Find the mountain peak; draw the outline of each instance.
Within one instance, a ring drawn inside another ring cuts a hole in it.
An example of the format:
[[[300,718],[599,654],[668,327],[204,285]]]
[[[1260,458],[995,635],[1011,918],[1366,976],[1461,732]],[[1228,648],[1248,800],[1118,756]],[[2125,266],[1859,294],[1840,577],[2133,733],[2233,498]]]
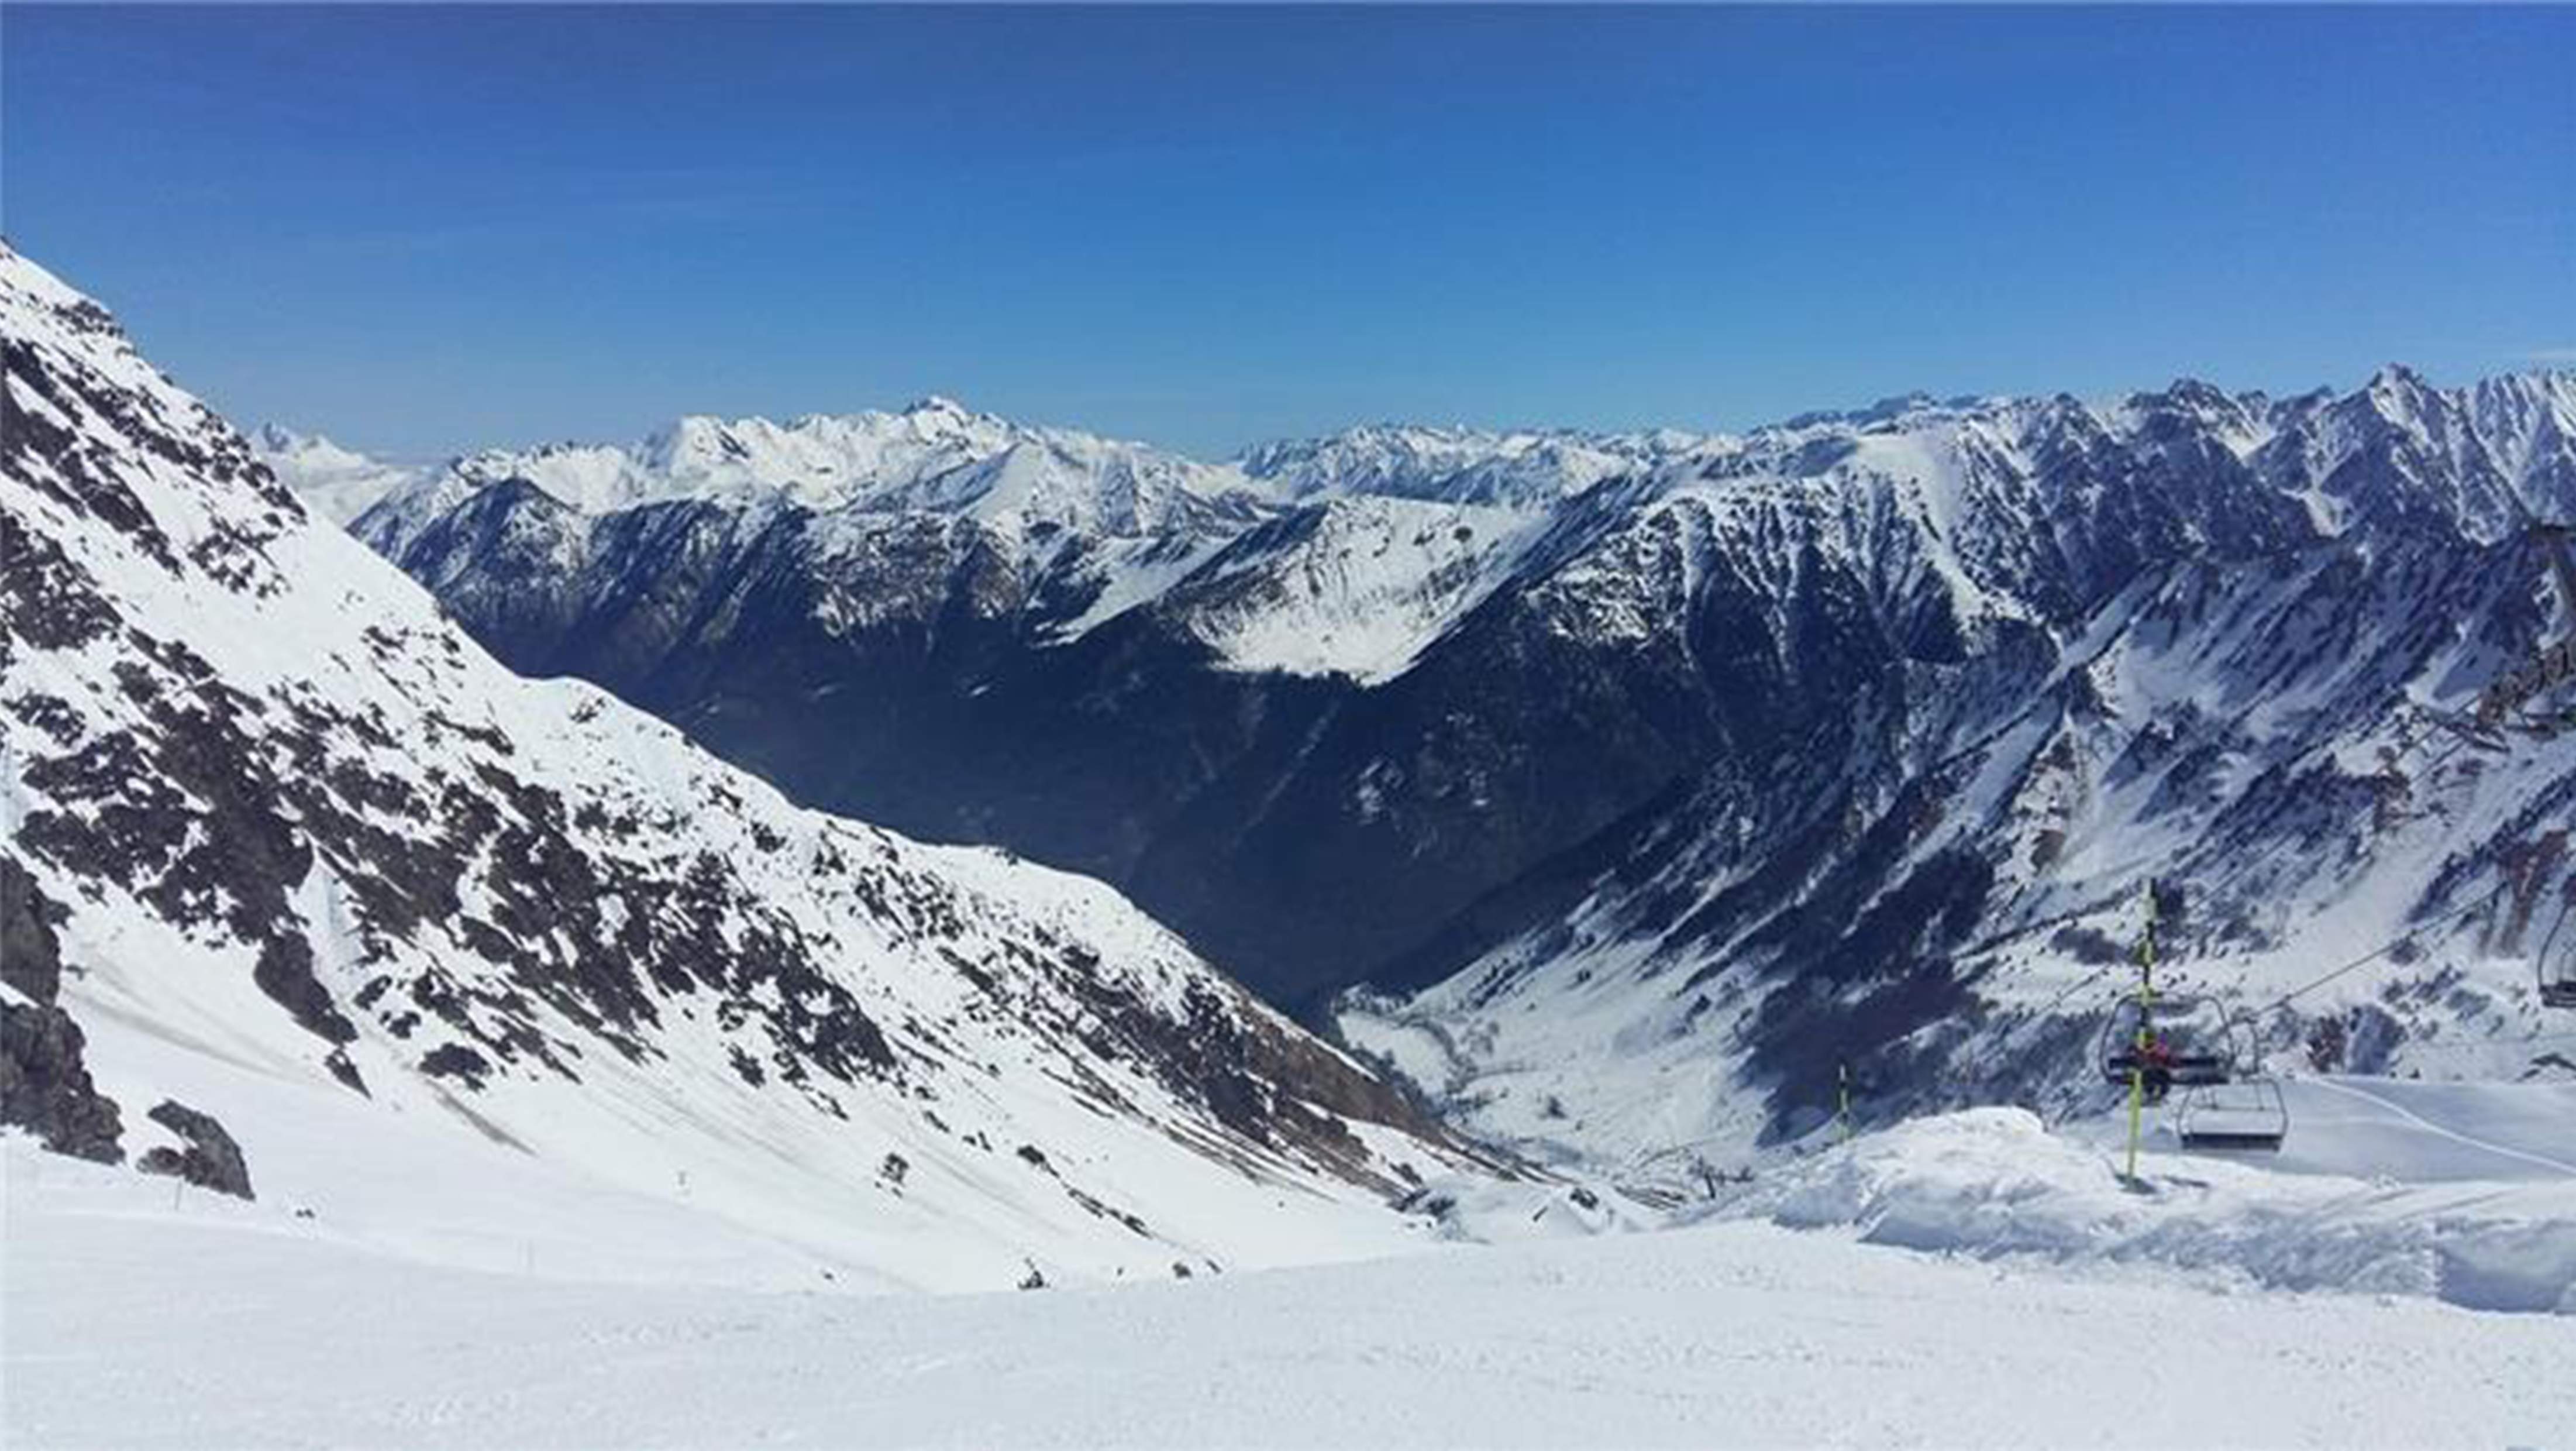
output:
[[[2421,430],[2427,418],[2441,406],[2439,392],[2419,372],[2403,364],[2392,362],[2379,367],[2352,397],[2352,406],[2368,411],[2389,423],[2411,431]]]
[[[354,519],[374,503],[418,476],[415,470],[383,461],[343,446],[319,433],[304,433],[273,421],[262,424],[247,437],[252,453],[313,512],[343,525]]]

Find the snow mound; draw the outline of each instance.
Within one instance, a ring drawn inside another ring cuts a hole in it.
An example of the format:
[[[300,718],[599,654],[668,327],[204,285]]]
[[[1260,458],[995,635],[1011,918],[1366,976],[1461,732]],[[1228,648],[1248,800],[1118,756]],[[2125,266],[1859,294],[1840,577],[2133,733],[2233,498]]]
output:
[[[2174,1268],[2274,1289],[2346,1291],[2433,1297],[2472,1309],[2576,1314],[2576,1180],[2512,1183],[2467,1180],[2422,1184],[2274,1172],[2245,1163],[2154,1153],[2141,1161],[2142,1189],[2125,1188],[2106,1152],[2052,1134],[2026,1109],[1984,1108],[1910,1122],[1771,1173],[1699,1217],[1767,1220],[1793,1228],[1855,1227],[1862,1241],[1990,1259],[2010,1256]]]
[[[1600,1181],[1507,1180],[1488,1176],[1445,1174],[1429,1178],[1421,1188],[1396,1202],[1400,1211],[1425,1217],[1438,1240],[1489,1245],[1655,1231],[1666,1226],[1667,1216],[1660,1210]]]

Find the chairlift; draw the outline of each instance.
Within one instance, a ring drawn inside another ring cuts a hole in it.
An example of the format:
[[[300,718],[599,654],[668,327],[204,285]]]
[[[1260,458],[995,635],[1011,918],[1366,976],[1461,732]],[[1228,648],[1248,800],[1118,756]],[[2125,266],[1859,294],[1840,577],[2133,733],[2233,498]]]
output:
[[[2534,960],[2539,1000],[2546,1009],[2576,1009],[2576,941],[2572,941],[2556,954],[2554,964],[2547,943]]]
[[[2277,1152],[2285,1142],[2289,1119],[2285,1096],[2278,1081],[2266,1075],[2187,1089],[2175,1110],[2174,1123],[2181,1147],[2185,1152]]]
[[[2539,1001],[2545,1009],[2576,1009],[2576,938],[2571,938],[2561,947],[2561,934],[2568,924],[2571,907],[2576,907],[2576,899],[2567,898],[2562,891],[2562,905],[2533,959]]]
[[[2132,993],[2117,1000],[2105,1020],[2098,1055],[2105,1082],[2124,1086],[2142,1069],[2141,1040],[2149,1033],[2167,1049],[2160,1063],[2171,1085],[2185,1087],[2225,1084],[2235,1078],[2238,1064],[2248,1057],[2240,1028],[2214,999],[2185,995],[2154,994],[2146,1004]]]

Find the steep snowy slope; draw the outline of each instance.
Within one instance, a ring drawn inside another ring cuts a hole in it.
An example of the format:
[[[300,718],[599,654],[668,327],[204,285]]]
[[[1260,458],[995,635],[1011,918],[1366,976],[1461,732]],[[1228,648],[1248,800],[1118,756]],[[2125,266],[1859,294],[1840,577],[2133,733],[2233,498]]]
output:
[[[0,628],[2,936],[13,946],[7,992],[11,1119],[100,1157],[160,1143],[190,1178],[234,1181],[297,1200],[369,1198],[363,1178],[390,1163],[435,1166],[373,1204],[387,1236],[489,1221],[519,1184],[668,1200],[881,1286],[997,1287],[1029,1274],[1105,1276],[1356,1252],[1405,1240],[1384,1196],[1452,1152],[1386,1087],[1249,998],[1103,886],[978,850],[933,848],[797,807],[589,686],[514,678],[467,641],[427,596],[338,530],[314,523],[240,436],[139,358],[105,312],[14,252],[0,252],[7,413],[0,420]],[[122,1117],[104,1140],[82,1068],[92,1076]]]
[[[1326,500],[1296,508],[1239,535],[1164,590],[1150,608],[1176,632],[1207,644],[1228,668],[1298,675],[1341,675],[1372,684],[1401,674],[1425,648],[1503,582],[1523,551],[1542,531],[1546,515],[1477,504],[1446,504],[1364,495]]]

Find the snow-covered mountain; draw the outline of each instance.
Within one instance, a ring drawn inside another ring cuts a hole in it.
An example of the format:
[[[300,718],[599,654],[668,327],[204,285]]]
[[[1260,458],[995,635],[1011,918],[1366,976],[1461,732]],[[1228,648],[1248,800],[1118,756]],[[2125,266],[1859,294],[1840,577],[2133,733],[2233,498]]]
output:
[[[978,1287],[1365,1253],[1418,1233],[1384,1201],[1461,1153],[1390,1088],[1247,995],[1105,886],[982,849],[930,846],[800,807],[587,684],[521,680],[488,658],[418,589],[340,530],[316,523],[243,436],[149,367],[102,309],[13,251],[0,251],[7,413],[0,421],[1,939],[7,943],[7,1116],[64,1149],[340,1211],[339,1230],[386,1241],[516,1242],[512,1214],[536,1198],[613,1231],[638,1204],[711,1242],[885,1286]]]
[[[1608,478],[1631,473],[1692,451],[1707,442],[1701,436],[1673,429],[1641,434],[1599,434],[1559,430],[1496,431],[1384,424],[1363,426],[1316,438],[1271,442],[1250,449],[1236,462],[1245,476],[1290,499],[1358,495],[1495,506],[1545,507]]]
[[[1943,1102],[2021,1099],[2067,1109],[2100,1092],[2086,1064],[2142,923],[2146,879],[2162,883],[2171,986],[2215,993],[2277,1061],[2445,1076],[2574,1072],[2534,994],[2535,956],[2566,953],[2576,742],[2466,751],[2435,720],[2563,625],[2517,518],[2576,514],[2576,377],[2526,374],[2445,391],[2391,368],[2354,393],[2273,402],[2187,383],[2104,410],[2064,399],[1910,406],[1877,420],[1825,419],[1765,432],[1640,490],[1646,502],[1508,605],[1615,653],[1671,657],[1674,677],[1732,681],[1706,730],[1727,743],[1609,831],[1497,888],[1389,979],[1423,991],[1354,1003],[1344,1029],[1439,1089],[1486,1130],[1626,1157],[1700,1139],[1740,1144],[1804,1132],[1831,1110],[1846,1065],[1872,1118]]]
[[[1229,465],[1204,465],[1066,430],[1032,429],[933,399],[903,411],[795,423],[684,421],[642,445],[473,454],[391,493],[353,523],[356,534],[430,587],[486,645],[523,672],[585,676],[671,720],[806,799],[939,838],[1006,842],[1056,864],[1133,883],[1147,852],[1197,872],[1201,834],[1232,831],[1223,814],[1247,755],[1281,766],[1344,695],[1398,675],[1512,573],[1560,505],[1610,471],[1621,448],[1641,459],[1684,451],[1688,439],[1368,431],[1304,447],[1306,457],[1345,457],[1371,442],[1372,487],[1317,491],[1285,445]],[[1284,998],[1302,932],[1264,944],[1204,914],[1182,923]]]
[[[307,510],[340,525],[348,523],[384,497],[411,484],[422,471],[377,459],[344,447],[322,435],[300,433],[273,422],[259,426],[248,435],[253,454],[304,503]]]
[[[473,452],[380,497],[387,506],[371,527],[390,540],[480,488],[511,481],[532,484],[559,502],[591,515],[680,499],[756,505],[784,501],[818,512],[934,512],[976,520],[1013,539],[1072,530],[1118,536],[1163,534],[1245,517],[1252,503],[1246,479],[1234,469],[1202,464],[1146,446],[1071,430],[1023,425],[932,396],[898,411],[809,416],[784,423],[758,418],[683,417],[631,445],[563,444]]]
[[[600,681],[800,795],[939,836],[994,841],[1111,878],[1278,1001],[1311,1006],[1352,983],[1381,993],[1343,1024],[1499,1131],[1624,1147],[1702,1129],[1777,1135],[1813,1120],[1834,1060],[1868,1056],[1891,1096],[2021,1093],[2066,1080],[2100,994],[2085,985],[2151,871],[2190,912],[2176,949],[2195,971],[2282,985],[2343,944],[2360,951],[2511,876],[2519,905],[2399,978],[2463,982],[2405,1010],[2361,1004],[2393,979],[2364,973],[2271,1024],[2285,1044],[2337,1014],[2371,1063],[2439,1068],[2426,1034],[2492,1036],[2491,1068],[2527,1065],[2529,955],[2554,922],[2566,788],[2555,746],[2500,762],[2424,744],[2433,719],[2554,627],[2540,571],[2518,540],[2518,510],[2576,514],[2576,374],[2520,373],[2448,390],[2394,366],[2352,390],[2276,398],[2189,381],[2123,399],[1909,397],[1733,436],[1514,434],[1384,427],[1255,450],[1234,464],[1255,502],[1239,525],[1062,545],[1088,572],[1048,574],[950,512],[812,513],[791,502],[583,513],[495,486],[431,522],[371,536],[511,661]],[[1998,1024],[2060,992],[2055,1029],[2000,1041]]]
[[[1384,427],[1254,450],[1232,466],[1249,487],[1245,517],[1129,537],[1065,529],[1042,558],[951,509],[807,507],[785,498],[591,512],[524,484],[486,484],[441,512],[387,507],[359,527],[516,665],[596,679],[806,797],[943,837],[998,841],[1117,881],[1281,1001],[1303,1001],[1357,979],[1417,983],[1488,893],[1582,847],[1717,760],[1747,760],[1817,727],[1868,734],[1876,773],[1918,770],[1991,712],[1941,680],[1974,664],[1996,692],[2024,691],[2118,591],[2186,558],[2244,559],[2342,541],[2365,548],[2447,529],[2465,543],[2494,542],[2508,527],[2502,480],[2564,493],[2567,374],[2518,375],[2447,393],[2393,368],[2355,392],[2276,400],[2193,383],[2117,401],[1907,398],[1733,437],[1495,433]],[[1874,729],[1851,713],[1856,690],[1901,693],[1902,718]]]

